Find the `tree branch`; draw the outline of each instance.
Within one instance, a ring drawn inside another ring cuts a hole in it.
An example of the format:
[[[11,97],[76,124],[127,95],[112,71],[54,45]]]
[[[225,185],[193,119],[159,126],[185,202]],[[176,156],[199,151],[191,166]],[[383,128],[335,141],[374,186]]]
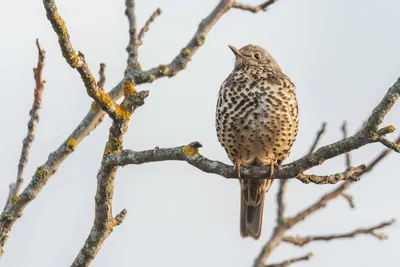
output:
[[[161,15],[162,11],[160,8],[157,8],[152,14],[146,22],[142,29],[140,31],[138,37],[138,44],[141,45],[142,45],[144,37],[145,32],[147,32],[148,31],[151,24],[152,23],[153,23],[156,18],[157,17]]]
[[[400,146],[394,142],[392,142],[388,140],[382,136],[379,137],[379,142],[381,143],[390,149],[391,149],[396,152],[400,153]]]
[[[100,63],[99,75],[99,79],[97,83],[98,86],[103,90],[104,90],[104,85],[106,80],[105,73],[106,64],[102,63]]]
[[[253,13],[257,13],[261,11],[267,11],[268,7],[277,1],[278,0],[269,0],[259,5],[253,6],[255,5],[250,5],[244,4],[237,2],[234,3],[233,8],[249,11]]]
[[[19,162],[18,167],[17,178],[11,194],[11,198],[17,196],[23,184],[23,176],[24,170],[28,161],[29,153],[30,148],[35,138],[36,132],[36,127],[39,121],[39,111],[41,106],[42,100],[42,93],[43,95],[45,81],[43,81],[42,74],[45,62],[45,52],[40,46],[38,39],[36,39],[36,44],[38,51],[38,60],[36,68],[33,69],[35,83],[34,96],[32,107],[29,113],[30,117],[28,124],[28,130],[27,135],[23,141],[23,145]],[[10,198],[7,207],[11,204],[12,200]]]
[[[317,201],[309,207],[300,212],[296,215],[292,217],[287,219],[289,229],[299,222],[304,220],[310,215],[315,212],[325,207],[329,201],[334,199],[343,193],[347,189],[350,187],[353,182],[351,181],[346,181],[336,188],[330,192],[329,192],[324,195]],[[360,175],[360,176],[364,175],[374,168],[377,164],[383,160],[392,150],[388,149],[379,154],[374,160],[371,161]],[[400,135],[396,141],[396,142],[400,143]]]
[[[111,166],[107,163],[106,158],[111,155],[115,155],[120,153],[123,147],[123,136],[127,131],[130,118],[136,108],[144,104],[144,100],[148,95],[148,91],[137,92],[134,88],[133,84],[127,80],[125,83],[125,96],[120,106],[127,114],[127,116],[113,119],[113,123],[109,131],[109,137],[105,149],[100,169],[97,176],[97,190],[95,198],[95,217],[93,225],[89,235],[83,247],[73,262],[72,267],[79,267],[88,266],[94,259],[105,240],[112,231],[114,227],[122,222],[127,212],[124,208],[114,219],[112,209],[112,202],[114,191],[114,183],[116,172],[119,166]]]
[[[129,25],[129,43],[126,49],[128,53],[127,70],[131,70],[140,69],[140,66],[138,60],[138,50],[139,42],[138,37],[137,26],[135,10],[135,0],[127,0],[125,1],[126,9],[125,13],[128,19]]]
[[[45,62],[45,52],[40,46],[38,39],[36,39],[36,44],[38,51],[38,59],[36,68],[33,69],[35,83],[34,96],[32,107],[29,113],[30,117],[28,124],[28,130],[27,135],[24,139],[18,167],[16,182],[9,185],[9,189],[10,189],[7,201],[3,211],[4,212],[8,211],[17,200],[18,202],[18,195],[22,187],[24,179],[23,177],[25,168],[27,164],[30,150],[32,144],[35,138],[36,132],[36,127],[39,121],[39,112],[42,101],[42,93],[43,95],[45,81],[43,81],[42,74]],[[0,239],[0,255],[4,254],[3,253],[3,247],[5,243],[6,239]]]
[[[330,175],[321,176],[313,175],[309,175],[301,173],[296,178],[302,182],[306,184],[312,183],[317,184],[336,184],[337,182],[346,180],[357,181],[359,180],[359,177],[366,168],[365,164],[359,166],[354,168],[350,168],[343,172]]]
[[[293,263],[294,263],[302,261],[306,261],[310,259],[313,255],[312,253],[308,253],[308,254],[303,256],[294,258],[287,260],[284,261],[280,263],[274,264],[262,265],[265,267],[286,267]]]
[[[124,110],[118,105],[99,87],[86,62],[84,56],[81,52],[77,53],[74,49],[70,41],[70,37],[64,21],[58,12],[56,5],[54,0],[43,0],[43,3],[46,10],[46,15],[58,37],[60,47],[63,55],[69,65],[78,71],[87,91],[88,95],[94,99],[99,107],[108,114],[111,118],[116,119],[119,117],[124,116]]]
[[[277,207],[278,205],[277,211],[278,209],[277,218],[277,224],[279,224],[283,223],[284,213],[285,208],[284,197],[288,180],[286,178],[285,180],[281,179],[279,188],[277,196]],[[325,131],[326,127],[326,123],[324,121],[321,126],[320,130],[317,133],[314,141],[312,144],[308,153],[309,154],[313,153],[317,147],[317,146]]]
[[[345,121],[344,121],[342,126],[341,129],[343,134],[343,138],[347,138],[348,136],[347,126],[347,122]],[[351,166],[351,161],[350,154],[348,151],[346,154],[345,152],[346,166],[348,168],[352,167]]]
[[[127,76],[133,77],[136,82],[136,84],[140,84],[153,81],[159,78],[164,77],[171,77],[177,74],[180,70],[185,69],[194,54],[204,43],[207,35],[211,29],[223,15],[227,12],[232,8],[239,8],[234,6],[237,4],[234,0],[221,0],[215,8],[207,17],[203,19],[198,28],[198,29],[192,38],[186,46],[182,48],[180,54],[178,55],[167,65],[161,64],[157,67],[144,71],[137,72],[135,71],[130,71]]]
[[[368,228],[360,228],[355,230],[348,233],[341,234],[337,234],[322,236],[316,236],[298,237],[284,236],[282,240],[283,242],[290,243],[297,246],[303,246],[311,242],[316,241],[329,241],[335,239],[340,239],[351,238],[355,237],[359,235],[371,235],[375,237],[380,240],[388,239],[386,235],[374,232],[376,230],[381,229],[392,225],[395,221],[393,218],[392,220],[384,222],[372,227]]]
[[[49,155],[48,159],[45,163],[38,167],[31,181],[25,189],[19,196],[19,200],[8,211],[4,212],[0,215],[0,242],[2,243],[6,240],[13,225],[22,215],[23,210],[36,196],[42,189],[47,182],[57,170],[63,161],[73,152],[83,139],[91,133],[104,119],[105,112],[98,108],[97,104],[93,103],[88,112],[79,124],[62,144],[54,151]],[[134,77],[137,85],[153,81],[156,79],[167,76],[172,76],[186,68],[187,64],[201,45],[202,45],[207,34],[220,18],[224,14],[232,7],[234,0],[222,0],[216,7],[202,22],[190,41],[168,66],[167,72],[163,65],[144,71],[137,69],[129,71],[125,76]],[[128,77],[124,77],[108,94],[109,99],[116,101],[123,96],[124,81]],[[74,65],[77,57],[76,52],[68,46],[66,50],[62,51],[69,63]],[[69,36],[67,32],[63,34],[58,37],[67,37],[69,43]],[[61,26],[64,24],[63,20],[58,20]],[[51,2],[43,1],[51,6]],[[63,43],[63,39],[58,41]],[[72,62],[70,56],[72,55]]]
[[[400,78],[388,91],[382,100],[374,110],[371,116],[363,129],[351,137],[345,138],[335,143],[320,148],[315,152],[304,157],[289,164],[284,165],[276,169],[274,177],[281,179],[286,179],[299,176],[299,180],[314,182],[317,181],[322,183],[332,181],[332,176],[326,177],[318,177],[311,179],[309,175],[304,179],[303,172],[306,170],[321,164],[326,160],[356,149],[368,144],[380,141],[379,130],[370,133],[369,128],[378,129],[379,125],[374,125],[374,123],[380,123],[386,114],[400,96]],[[139,164],[150,162],[170,160],[185,160],[190,164],[200,169],[205,172],[218,174],[226,178],[238,178],[236,170],[233,167],[217,161],[212,161],[199,154],[197,148],[198,141],[194,147],[188,146],[166,149],[150,150],[141,152],[125,151],[116,157],[109,159],[111,164],[116,165]],[[241,175],[241,179],[261,179],[269,176],[269,166],[263,167],[253,166],[249,168],[243,168]],[[351,178],[362,166],[361,166],[343,173],[338,177]],[[192,151],[188,155],[186,151]]]

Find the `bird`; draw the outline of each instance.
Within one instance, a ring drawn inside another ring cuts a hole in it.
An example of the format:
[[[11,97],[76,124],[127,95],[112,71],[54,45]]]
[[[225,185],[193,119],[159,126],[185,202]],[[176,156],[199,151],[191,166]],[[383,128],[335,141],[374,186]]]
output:
[[[263,211],[265,195],[271,187],[274,175],[274,169],[282,164],[289,155],[293,144],[295,142],[298,130],[298,104],[294,85],[288,76],[284,74],[276,61],[267,50],[257,45],[250,44],[238,49],[230,45],[229,46],[235,56],[234,70],[228,76],[222,84],[219,91],[216,109],[215,123],[218,139],[238,173],[241,191],[240,210],[240,233],[243,238],[250,237],[256,240],[261,236]],[[270,172],[265,179],[242,179],[240,173],[241,166],[245,167],[254,166],[270,166]]]

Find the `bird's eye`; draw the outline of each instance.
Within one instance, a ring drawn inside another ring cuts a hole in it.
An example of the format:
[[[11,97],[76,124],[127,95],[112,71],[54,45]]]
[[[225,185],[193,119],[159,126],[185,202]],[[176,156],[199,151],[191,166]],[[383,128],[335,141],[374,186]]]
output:
[[[257,59],[260,59],[261,58],[261,54],[257,52],[253,54],[253,57]]]

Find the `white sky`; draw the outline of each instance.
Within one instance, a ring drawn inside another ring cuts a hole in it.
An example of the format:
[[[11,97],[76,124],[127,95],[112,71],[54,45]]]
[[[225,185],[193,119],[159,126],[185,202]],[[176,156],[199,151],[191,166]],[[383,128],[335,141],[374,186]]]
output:
[[[321,144],[328,144],[341,138],[340,125],[347,118],[351,132],[358,128],[400,74],[399,1],[352,0],[279,0],[268,12],[255,15],[248,12],[232,10],[214,27],[201,48],[186,69],[171,79],[162,79],[139,88],[151,90],[146,104],[134,114],[124,147],[137,150],[182,145],[198,139],[203,145],[201,153],[210,158],[229,162],[217,140],[214,125],[214,114],[219,86],[233,67],[234,57],[227,45],[241,46],[251,43],[267,48],[296,85],[300,114],[300,131],[289,161],[300,157],[307,151],[322,121],[328,121],[327,132]],[[182,161],[124,167],[118,171],[114,201],[114,213],[126,207],[128,214],[123,224],[115,229],[103,246],[92,265],[96,267],[121,266],[249,267],[270,235],[276,214],[275,195],[278,182],[268,194],[265,206],[263,233],[259,241],[241,239],[239,232],[239,182],[200,172]],[[9,185],[15,178],[22,140],[25,136],[34,85],[32,69],[38,59],[34,39],[39,36],[42,47],[47,51],[44,75],[46,82],[40,121],[25,177],[28,182],[35,169],[47,159],[48,154],[57,148],[80,121],[91,103],[77,72],[69,67],[61,55],[56,36],[46,18],[41,1],[5,1],[0,10],[0,30],[2,37],[0,53],[0,87],[2,136],[0,199],[5,201]],[[96,178],[110,122],[107,118],[61,166],[39,195],[26,209],[23,217],[14,225],[0,266],[13,267],[38,266],[69,266],[85,241],[93,221]],[[127,22],[124,12],[124,1],[86,0],[57,0],[60,12],[65,19],[75,47],[83,52],[93,72],[97,74],[100,61],[107,64],[107,89],[111,88],[122,78],[127,56],[125,49],[128,41]],[[397,199],[400,185],[398,170],[399,155],[393,154],[348,191],[355,196],[356,210],[351,210],[343,199],[334,200],[326,208],[292,230],[293,234],[321,234],[348,231],[361,226],[369,226],[394,217],[400,219]],[[157,0],[137,1],[138,22],[140,26],[158,6],[164,10],[146,35],[140,56],[143,69],[170,62],[192,36],[201,20],[215,7],[217,1]],[[275,251],[270,262],[314,252],[312,260],[295,266],[394,266],[399,259],[400,229],[396,226],[384,230],[390,237],[383,243],[368,235],[349,240],[313,244],[301,249],[284,244]],[[304,185],[294,180],[289,187],[287,197],[288,211],[290,215],[308,205],[333,186]],[[374,144],[353,153],[353,165],[366,163],[383,149],[382,145]],[[312,171],[325,174],[344,170],[344,160],[341,156]],[[396,104],[383,125],[393,124],[400,129],[400,105]],[[262,1],[246,1],[256,4]]]

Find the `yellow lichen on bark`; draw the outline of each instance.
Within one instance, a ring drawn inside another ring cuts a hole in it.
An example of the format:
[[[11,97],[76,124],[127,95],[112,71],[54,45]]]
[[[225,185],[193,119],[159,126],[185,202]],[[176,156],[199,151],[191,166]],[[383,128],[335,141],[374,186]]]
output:
[[[127,111],[126,107],[122,105],[118,105],[115,111],[115,114],[118,119],[125,120],[129,120],[132,114],[132,113]]]
[[[122,148],[122,140],[118,138],[112,137],[114,136],[109,136],[109,139],[106,145],[106,146],[103,157],[105,158],[112,154],[114,155],[120,152]]]
[[[388,131],[391,133],[393,133],[395,131],[395,127],[392,125],[388,125],[390,126],[387,126]]]
[[[56,21],[58,26],[60,29],[60,31],[57,31],[58,36],[62,39],[64,39],[64,40],[69,38],[69,34],[64,21],[61,17],[58,12],[55,12],[54,17],[55,21]]]
[[[69,138],[67,142],[67,145],[69,149],[74,150],[75,150],[75,149],[77,145],[77,140],[73,138]]]
[[[193,157],[198,155],[199,153],[197,148],[194,148],[188,145],[187,145],[183,147],[183,152],[185,156],[189,157]]]
[[[103,91],[97,91],[98,93],[97,97],[98,95],[99,100],[102,104],[108,108],[110,108],[113,104],[113,102],[108,95],[108,94]]]
[[[16,195],[18,196],[14,196],[12,199],[12,204],[15,205],[20,199],[21,198],[20,195]]]
[[[134,85],[127,80],[125,80],[124,85],[124,94],[125,98],[127,98],[133,96],[136,92]]]

